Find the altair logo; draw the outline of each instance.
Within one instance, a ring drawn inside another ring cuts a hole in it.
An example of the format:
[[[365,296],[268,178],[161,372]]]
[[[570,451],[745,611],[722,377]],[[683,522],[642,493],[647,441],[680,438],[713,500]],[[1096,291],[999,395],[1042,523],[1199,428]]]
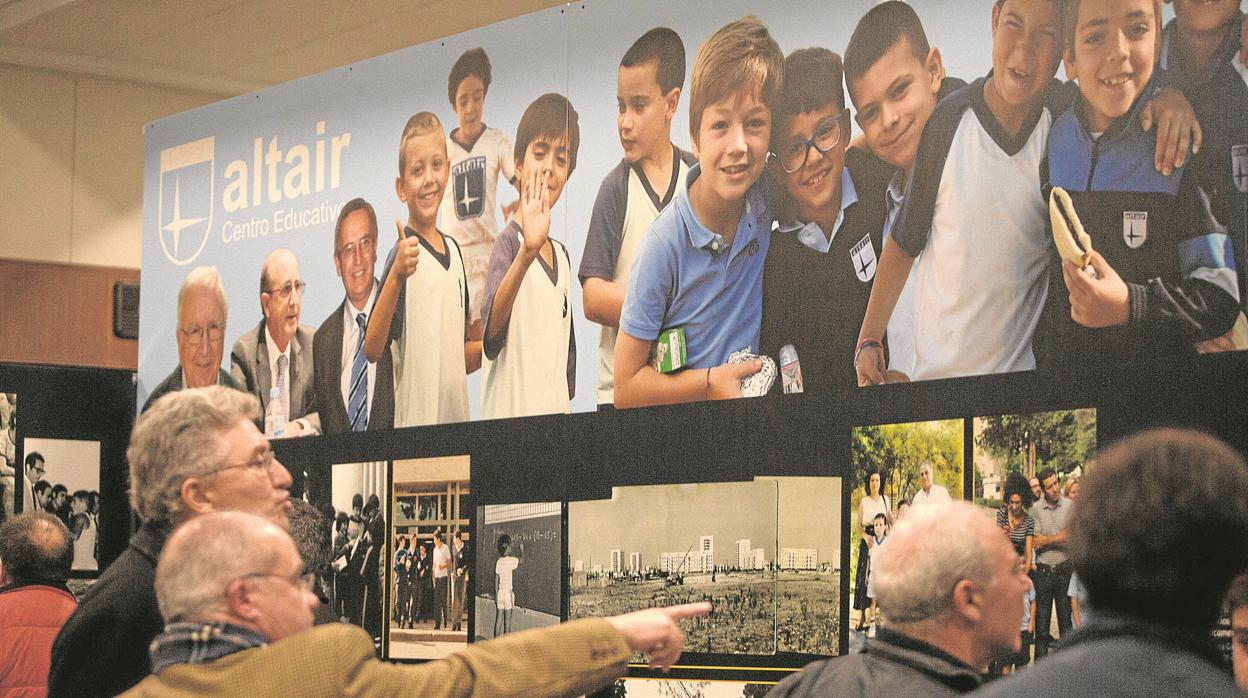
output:
[[[184,266],[194,261],[203,250],[210,232],[215,199],[214,138],[212,136],[162,150],[160,154],[158,222],[158,238],[166,258],[175,265]]]

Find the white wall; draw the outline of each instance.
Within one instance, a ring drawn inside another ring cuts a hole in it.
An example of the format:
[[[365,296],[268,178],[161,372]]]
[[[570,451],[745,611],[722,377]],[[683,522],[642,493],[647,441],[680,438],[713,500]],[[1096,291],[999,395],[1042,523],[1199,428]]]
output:
[[[218,100],[220,96],[129,82],[0,64],[0,257],[27,260],[139,268],[140,259],[143,146],[144,123]]]

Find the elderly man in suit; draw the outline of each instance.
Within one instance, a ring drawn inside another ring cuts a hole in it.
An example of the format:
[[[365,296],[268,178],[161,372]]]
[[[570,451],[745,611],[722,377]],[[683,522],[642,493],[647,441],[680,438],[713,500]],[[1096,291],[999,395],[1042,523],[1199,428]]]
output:
[[[378,227],[374,208],[362,198],[356,198],[344,205],[335,224],[334,265],[345,291],[345,299],[321,324],[314,335],[315,377],[315,394],[323,433],[330,434],[369,429],[388,429],[393,426],[394,402],[392,358],[388,351],[383,352],[377,363],[368,362],[363,352],[364,330],[377,297],[379,285],[374,275],[377,256]]]
[[[178,295],[178,311],[176,335],[178,351],[179,366],[152,391],[143,406],[144,412],[163,395],[186,388],[196,388],[219,384],[238,389],[239,385],[221,368],[228,308],[227,298],[217,270],[210,266],[201,266],[191,271],[184,280]]]
[[[418,665],[391,665],[375,659],[372,640],[360,629],[343,623],[312,627],[312,610],[317,603],[295,547],[282,528],[248,514],[228,512],[195,518],[174,532],[161,556],[156,575],[156,592],[163,615],[171,621],[151,648],[153,674],[124,696],[159,696],[186,693],[281,696],[416,695],[428,696],[505,695],[573,696],[589,693],[624,674],[631,650],[650,654],[652,666],[667,669],[679,656],[684,642],[677,620],[710,611],[707,603],[646,610],[605,619],[586,619],[475,644],[445,659]]]
[[[320,433],[320,421],[316,408],[313,375],[313,329],[299,325],[302,296],[307,284],[301,278],[297,260],[290,250],[279,248],[269,253],[262,266],[259,296],[264,317],[255,330],[245,334],[236,341],[231,353],[231,375],[238,384],[258,398],[257,425],[263,430],[272,387],[276,388],[287,421],[283,436],[296,436]]]
[[[48,696],[117,695],[150,674],[148,646],[163,627],[153,584],[157,558],[171,530],[182,521],[217,510],[243,511],[265,517],[284,528],[288,525],[290,474],[273,455],[269,443],[251,421],[258,404],[252,395],[220,386],[177,391],[158,400],[136,422],[126,454],[130,469],[130,503],[141,523],[125,551],[106,569],[65,624],[53,644]]]

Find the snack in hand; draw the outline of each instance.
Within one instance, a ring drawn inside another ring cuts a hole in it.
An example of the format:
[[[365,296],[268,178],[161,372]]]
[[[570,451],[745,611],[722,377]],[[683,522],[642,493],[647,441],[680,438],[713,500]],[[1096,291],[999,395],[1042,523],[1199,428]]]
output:
[[[1087,268],[1090,262],[1092,249],[1091,237],[1085,230],[1079,218],[1069,194],[1062,187],[1053,187],[1049,199],[1049,211],[1053,237],[1056,248],[1060,256],[1081,269]]]

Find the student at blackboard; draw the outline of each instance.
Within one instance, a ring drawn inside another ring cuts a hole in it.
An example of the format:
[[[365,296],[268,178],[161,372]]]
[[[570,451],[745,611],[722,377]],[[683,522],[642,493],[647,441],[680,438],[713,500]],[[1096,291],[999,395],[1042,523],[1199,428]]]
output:
[[[511,555],[511,537],[505,533],[500,535],[497,544],[499,556],[495,566],[496,578],[495,577],[496,611],[494,626],[494,636],[498,637],[511,631],[512,614],[515,606],[515,597],[513,585],[513,574],[522,561],[523,551],[523,542],[517,542],[517,555]]]

